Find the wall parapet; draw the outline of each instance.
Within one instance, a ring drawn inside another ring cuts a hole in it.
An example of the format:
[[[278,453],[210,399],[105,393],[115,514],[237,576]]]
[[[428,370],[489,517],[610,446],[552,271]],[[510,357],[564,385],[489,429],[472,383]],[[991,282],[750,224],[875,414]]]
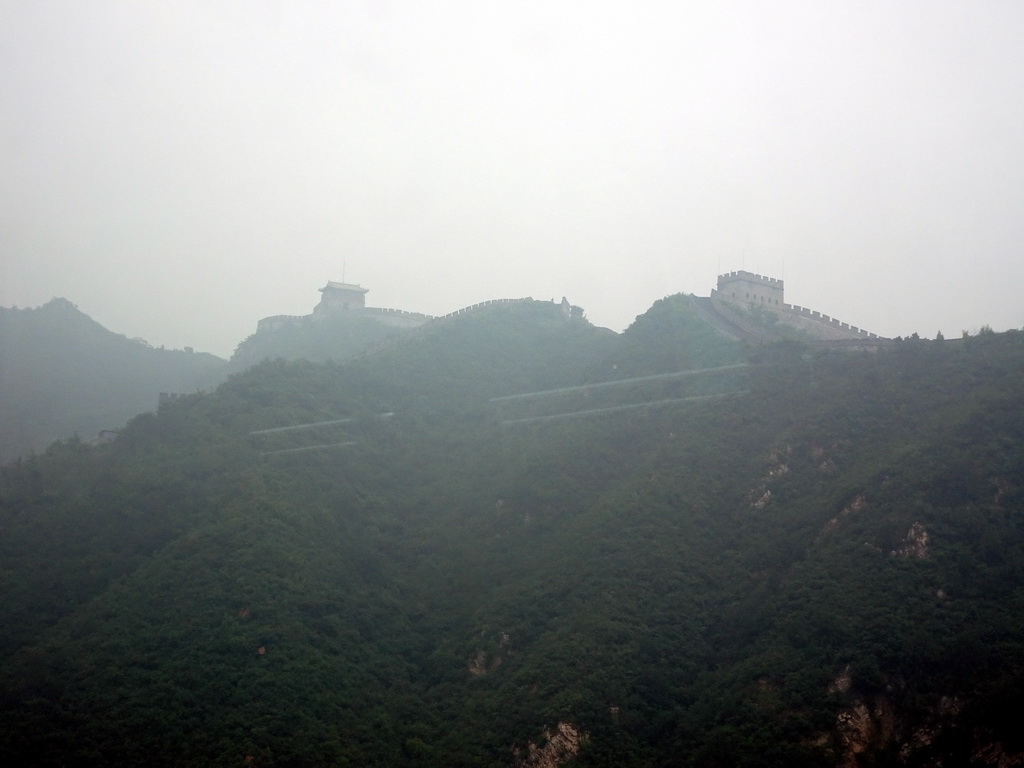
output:
[[[719,276],[719,282],[724,278],[742,278],[750,281],[754,281],[769,285],[777,286],[781,288],[784,284],[783,279],[776,278],[749,272],[744,269],[725,273]]]
[[[331,310],[330,315],[359,317],[378,316],[398,317],[426,322],[434,319],[432,315],[392,308],[360,307],[347,310]],[[312,320],[321,320],[328,316],[325,312],[314,314],[298,316],[292,315],[279,315],[263,318],[257,322],[257,331],[272,331],[287,325],[296,325]]]
[[[532,297],[526,297],[524,298],[500,299],[494,299],[474,304],[435,318],[435,320],[442,320],[462,315],[474,310],[493,305],[517,303],[533,301]]]
[[[855,333],[864,338],[872,338],[877,339],[882,338],[875,334],[853,325],[843,322],[838,319],[825,314],[818,311],[797,305],[783,304],[779,313],[786,314],[794,314],[806,318],[822,321],[849,331]]]
[[[467,306],[441,316],[433,316],[422,313],[393,308],[363,307],[353,308],[346,311],[336,310],[339,316],[391,318],[420,321],[424,323],[456,317],[487,306],[533,301],[532,296],[522,298],[512,298],[492,299]],[[299,316],[293,315],[276,315],[260,319],[257,323],[257,331],[273,331],[288,325],[298,325],[312,320],[323,319],[321,315],[312,314]]]
[[[257,323],[257,331],[264,330],[273,330],[288,324],[294,324],[303,322],[310,316],[276,315],[260,319]]]
[[[366,307],[351,311],[356,314],[361,315],[370,315],[379,314],[394,315],[412,318],[428,320],[434,319],[433,316],[422,313],[398,309],[390,308]]]

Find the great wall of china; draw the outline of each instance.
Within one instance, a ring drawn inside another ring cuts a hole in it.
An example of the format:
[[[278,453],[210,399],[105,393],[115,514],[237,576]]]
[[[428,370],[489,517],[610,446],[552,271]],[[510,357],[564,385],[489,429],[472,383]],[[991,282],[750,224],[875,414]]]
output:
[[[706,321],[720,331],[745,341],[760,342],[779,337],[777,325],[784,326],[820,344],[874,347],[889,340],[818,311],[784,302],[784,285],[783,280],[741,270],[720,275],[709,297],[690,296],[693,306]],[[260,319],[256,332],[272,331],[282,327],[313,322],[343,313],[352,317],[374,319],[384,324],[410,329],[432,324],[495,305],[534,301],[530,297],[515,299],[494,299],[478,303],[438,316],[397,309],[365,307],[366,289],[354,284],[330,282],[320,290],[323,298],[310,315],[278,315]],[[559,306],[565,317],[582,316],[582,309],[572,306],[564,297]]]
[[[784,302],[784,281],[741,270],[720,275],[709,297],[688,296],[691,305],[706,323],[724,334],[756,344],[786,337],[778,326],[784,326],[801,339],[826,346],[872,348],[890,341],[820,312]],[[740,381],[715,392],[680,392],[669,396],[641,397],[634,402],[614,403],[566,404],[560,409],[557,402],[567,396],[615,390],[635,389],[656,382],[675,381],[696,376],[715,377],[743,373],[748,367],[747,363],[695,370],[688,370],[496,397],[489,400],[501,424],[506,427],[549,423],[585,417],[663,407],[683,407],[709,400],[747,395]],[[337,317],[372,318],[422,332],[439,324],[489,307],[534,302],[533,298],[494,299],[470,305],[437,317],[398,309],[365,307],[365,294],[369,291],[357,285],[330,282],[321,291],[323,298],[310,315],[298,316],[281,315],[260,319],[257,331],[270,331],[292,324],[299,325]],[[262,450],[263,457],[355,446],[352,440],[333,440],[327,443]],[[352,417],[329,421],[269,428],[252,432],[252,437],[306,429],[351,424]],[[506,413],[509,403],[554,401],[554,412]],[[582,317],[583,309],[571,305],[563,296],[561,303],[536,301],[566,318]],[[377,351],[394,341],[385,339],[369,347]],[[161,405],[177,397],[161,393]],[[395,414],[380,414],[383,419]]]
[[[746,341],[764,341],[778,337],[779,325],[801,334],[818,343],[827,345],[872,347],[887,343],[887,339],[823,313],[803,306],[789,304],[784,301],[784,284],[782,280],[740,270],[720,275],[709,298],[692,297],[694,306],[709,323],[723,332]]]
[[[325,296],[310,314],[301,316],[289,315],[277,315],[264,318],[257,322],[257,332],[270,331],[287,326],[313,322],[343,313],[354,318],[371,318],[386,324],[410,329],[460,316],[487,307],[498,305],[528,302],[534,301],[533,297],[492,299],[467,306],[440,316],[435,316],[404,310],[389,308],[366,307],[363,298],[368,290],[355,285],[329,282],[325,288],[319,289]],[[573,308],[563,296],[560,306],[561,311],[568,317],[575,311],[582,312],[579,308]]]

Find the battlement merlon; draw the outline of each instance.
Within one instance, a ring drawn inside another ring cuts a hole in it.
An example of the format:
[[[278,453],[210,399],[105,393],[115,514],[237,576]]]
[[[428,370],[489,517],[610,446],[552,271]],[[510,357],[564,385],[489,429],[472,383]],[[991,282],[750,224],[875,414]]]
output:
[[[733,282],[737,280],[744,280],[748,282],[761,284],[782,289],[784,285],[783,280],[749,272],[744,270],[739,270],[719,275],[717,280],[720,291],[723,283]]]

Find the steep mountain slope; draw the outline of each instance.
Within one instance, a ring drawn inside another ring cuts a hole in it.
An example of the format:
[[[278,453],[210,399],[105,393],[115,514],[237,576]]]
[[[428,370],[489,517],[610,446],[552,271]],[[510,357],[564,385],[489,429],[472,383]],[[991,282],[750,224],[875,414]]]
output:
[[[36,764],[530,766],[539,754],[578,765],[875,765],[994,764],[1023,749],[1009,716],[1022,704],[1024,564],[1024,408],[1024,334],[992,334],[950,343],[906,341],[875,353],[819,352],[792,343],[747,349],[750,367],[735,368],[739,346],[705,331],[684,296],[661,301],[622,336],[611,336],[538,303],[454,318],[345,365],[271,362],[234,377],[213,393],[184,399],[135,419],[113,443],[93,448],[68,441],[0,476],[0,659],[0,743],[5,754]],[[520,393],[554,419],[521,420]],[[664,376],[682,368],[714,370],[688,376]]]
[[[55,440],[78,434],[84,439],[94,438],[101,429],[116,429],[140,411],[155,409],[160,391],[179,393],[214,387],[226,374],[226,362],[212,355],[175,350],[155,349],[106,330],[65,299],[55,299],[36,309],[0,309],[0,463],[42,449]]]

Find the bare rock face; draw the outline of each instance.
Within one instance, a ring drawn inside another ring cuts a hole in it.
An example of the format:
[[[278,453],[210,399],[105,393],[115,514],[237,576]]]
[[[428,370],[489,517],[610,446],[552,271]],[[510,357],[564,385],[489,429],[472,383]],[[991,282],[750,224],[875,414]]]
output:
[[[840,764],[843,768],[856,768],[858,761],[857,755],[863,752],[872,744],[873,726],[867,706],[862,703],[858,703],[840,713],[837,719],[836,727],[839,737],[839,742],[842,753],[842,760]]]
[[[484,650],[478,650],[476,654],[468,663],[467,668],[471,675],[475,677],[481,677],[493,672],[502,664],[503,660],[502,656],[495,654],[489,657]]]
[[[843,670],[833,681],[828,687],[829,693],[849,693],[852,686],[852,679],[849,664]]]
[[[915,522],[911,526],[902,545],[896,549],[892,550],[890,554],[895,557],[924,559],[928,556],[928,550],[929,536],[926,530],[919,522]]]
[[[894,738],[895,718],[892,705],[885,696],[877,696],[870,707],[864,701],[856,701],[848,708],[840,713],[837,719],[836,726],[841,759],[839,764],[840,768],[855,768],[861,763],[857,755],[889,742]],[[841,686],[843,675],[835,681]]]
[[[914,714],[911,720],[896,710],[889,696],[885,694],[863,697],[857,695],[851,683],[850,667],[845,667],[829,685],[829,692],[851,695],[848,706],[838,714],[833,731],[807,742],[819,746],[834,745],[837,768],[857,768],[880,751],[896,749],[900,764],[939,767],[954,765],[985,766],[989,768],[1011,768],[1024,765],[1024,753],[1008,750],[1000,740],[984,728],[975,728],[969,753],[945,754],[940,744],[943,736],[960,728],[958,722],[965,702],[957,696],[943,696],[925,711]]]
[[[487,658],[485,652],[480,649],[470,661],[468,665],[468,670],[472,676],[479,677],[484,675],[488,672]]]
[[[530,741],[525,750],[513,749],[514,761],[513,768],[557,768],[576,757],[582,744],[586,739],[586,735],[578,730],[572,723],[559,722],[553,731],[547,730],[543,733],[545,742],[542,747]]]
[[[842,520],[861,511],[867,504],[867,499],[864,493],[860,493],[852,500],[835,516],[828,521],[819,535],[823,535],[829,533],[835,529]]]
[[[1024,753],[1007,753],[1000,742],[986,742],[978,747],[972,756],[972,764],[987,766],[992,766],[996,768],[1009,768],[1024,765]]]
[[[757,509],[763,509],[770,501],[772,494],[768,486],[773,481],[789,473],[789,465],[782,459],[793,451],[790,445],[771,450],[769,457],[770,467],[757,486],[749,491],[750,507]]]
[[[475,677],[481,677],[494,671],[502,664],[503,658],[499,651],[490,655],[485,651],[479,648],[474,657],[469,660],[467,667],[470,674]],[[502,630],[497,637],[499,638],[498,647],[500,652],[507,651],[510,641],[510,636],[506,631]]]

